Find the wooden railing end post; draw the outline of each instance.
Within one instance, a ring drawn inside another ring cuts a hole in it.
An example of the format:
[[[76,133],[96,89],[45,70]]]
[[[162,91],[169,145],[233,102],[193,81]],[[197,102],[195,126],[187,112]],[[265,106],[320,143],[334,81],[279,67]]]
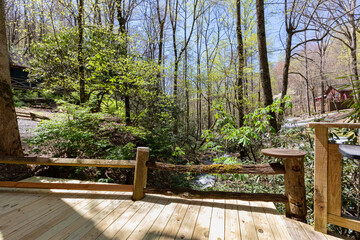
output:
[[[135,201],[143,199],[145,197],[144,188],[145,186],[146,188],[147,178],[147,171],[146,162],[148,161],[149,157],[149,148],[145,147],[137,147],[136,163],[134,176],[134,180],[133,191],[132,200]]]

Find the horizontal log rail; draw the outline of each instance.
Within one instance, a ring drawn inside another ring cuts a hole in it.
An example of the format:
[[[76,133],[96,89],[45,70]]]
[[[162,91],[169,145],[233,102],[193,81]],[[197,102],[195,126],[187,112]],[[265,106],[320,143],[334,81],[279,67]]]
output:
[[[146,163],[147,167],[151,169],[156,169],[164,171],[186,172],[199,173],[208,173],[227,174],[225,173],[234,174],[249,174],[264,175],[268,175],[285,174],[285,170],[283,165],[279,163],[275,163],[258,165],[224,165],[220,164],[204,165],[177,165],[158,162],[152,162],[150,161]]]
[[[136,162],[135,160],[116,160],[94,159],[85,159],[63,158],[53,158],[31,157],[22,157],[4,156],[0,156],[0,163],[5,164],[20,164],[39,165],[62,166],[90,167],[98,167],[121,168],[135,168]]]
[[[276,202],[287,202],[288,200],[286,196],[281,194],[261,193],[244,193],[232,192],[210,191],[200,191],[189,189],[163,189],[149,188],[145,188],[144,191],[145,193],[154,194],[160,194],[168,196],[175,196],[188,199],[232,199],[248,201],[253,201]]]
[[[76,190],[80,190],[103,191],[111,191],[128,192],[132,192],[133,190],[133,185],[108,184],[93,184],[71,183],[54,183],[32,182],[15,182],[1,181],[0,183],[0,187],[9,188],[25,188],[48,189],[57,189]]]

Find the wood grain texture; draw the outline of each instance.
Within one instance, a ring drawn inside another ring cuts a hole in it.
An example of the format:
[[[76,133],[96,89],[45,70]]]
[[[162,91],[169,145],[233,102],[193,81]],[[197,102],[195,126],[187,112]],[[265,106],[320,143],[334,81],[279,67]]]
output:
[[[335,122],[331,123],[323,122],[312,122],[308,124],[308,127],[312,128],[316,127],[331,128],[360,128],[360,123],[349,123]]]
[[[253,201],[276,202],[288,202],[287,197],[281,194],[259,193],[244,193],[232,192],[210,191],[200,191],[189,189],[163,189],[151,188],[144,189],[144,193],[155,194],[162,194],[168,196],[175,196],[188,199],[231,199],[238,200]]]
[[[327,181],[328,174],[327,169],[328,171],[328,128],[321,125],[315,128],[315,158],[314,189],[314,229],[319,232],[326,233],[327,231],[327,203],[328,179]]]
[[[103,191],[109,191],[128,192],[132,192],[133,190],[133,186],[131,185],[108,184],[88,184],[66,183],[47,183],[25,182],[11,182],[4,181],[0,182],[0,187],[11,188],[26,188],[49,189],[57,189],[76,190],[80,190]]]
[[[210,225],[212,216],[212,212],[213,200],[211,199],[209,200],[203,200],[201,206],[200,210],[195,227],[195,228],[192,239],[205,240],[209,238],[210,229]]]
[[[241,238],[242,240],[253,239],[258,239],[257,235],[257,231],[255,225],[249,202],[237,200],[237,202],[238,206],[237,206],[240,224]]]
[[[0,163],[7,164],[20,164],[39,165],[62,166],[69,166],[92,167],[99,167],[122,168],[135,168],[135,160],[116,160],[94,159],[86,159],[64,158],[53,158],[31,157],[24,157],[4,156],[0,156]]]
[[[147,162],[146,165],[148,168],[161,170],[164,171],[185,172],[200,173],[217,173],[221,174],[230,173],[244,174],[269,175],[284,174],[285,172],[284,167],[279,163],[264,164],[252,165],[224,165],[220,164],[204,165],[177,165],[158,162]]]
[[[74,193],[70,189],[59,193],[35,193],[31,190],[25,190],[22,192],[0,193],[0,206],[7,197],[13,199],[13,210],[0,216],[0,225],[2,237],[7,240],[32,239],[42,240],[55,239],[81,239],[85,240],[105,239],[159,239],[160,235],[164,239],[241,239],[322,239],[322,235],[330,239],[338,239],[334,237],[329,237],[318,232],[313,232],[311,227],[284,217],[279,214],[272,203],[255,202],[250,205],[249,201],[226,200],[218,200],[214,203],[213,199],[205,200],[187,200],[157,195],[147,195],[143,200],[135,202],[131,200],[131,193],[103,192],[89,191],[85,193]],[[291,226],[291,238],[285,224],[284,219],[296,225],[295,229]],[[33,199],[25,205],[20,205],[27,199]],[[41,196],[36,202],[33,198],[39,195]]]
[[[287,217],[295,219],[299,221],[306,222],[306,216],[307,212],[306,201],[305,185],[304,174],[304,160],[303,156],[301,157],[289,157],[283,158],[283,162],[285,167],[286,172],[284,176],[285,192],[286,197],[288,198],[288,202],[286,204],[286,215]]]
[[[133,194],[132,199],[135,201],[141,200],[145,195],[144,191],[143,190],[145,186],[146,188],[147,176],[147,171],[146,162],[148,161],[149,157],[149,148],[143,147],[138,147],[137,150],[136,160],[136,164],[134,178],[134,183]]]
[[[358,220],[353,219],[345,217],[338,216],[330,214],[328,214],[328,222],[332,224],[340,226],[346,228],[352,229],[352,230],[360,232],[360,221]]]
[[[275,148],[272,148],[268,149],[262,149],[261,151],[264,155],[272,157],[284,158],[285,157],[302,157],[306,155],[306,152],[298,150],[292,149],[283,149]]]
[[[334,144],[329,144],[329,151],[328,174],[328,196],[327,194],[328,202],[328,210],[327,212],[334,215],[341,216],[341,192],[342,186],[341,188],[342,176],[342,156],[338,150],[339,146],[340,145]]]
[[[223,200],[214,200],[213,212],[212,213],[211,222],[210,226],[209,239],[212,239],[223,240],[225,236],[225,201]]]

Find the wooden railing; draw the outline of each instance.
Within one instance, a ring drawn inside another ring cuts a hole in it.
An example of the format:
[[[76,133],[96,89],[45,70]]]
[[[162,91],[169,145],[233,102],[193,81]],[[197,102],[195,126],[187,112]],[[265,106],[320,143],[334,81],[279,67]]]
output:
[[[39,165],[62,166],[87,167],[98,167],[121,168],[136,168],[136,160],[116,160],[94,159],[82,159],[60,158],[25,157],[4,156],[0,156],[0,163],[5,164],[20,164]],[[84,184],[62,183],[46,183],[38,182],[40,183],[28,182],[18,182],[0,181],[0,187],[17,188],[28,188],[51,189],[85,190],[106,191],[110,191],[133,192],[133,185],[107,184]],[[149,152],[149,148],[137,148],[137,159],[139,162],[148,160]]]
[[[135,168],[134,185],[104,184],[80,184],[58,183],[40,183],[18,182],[0,182],[0,187],[32,188],[51,189],[93,190],[100,191],[118,191],[133,192],[132,199],[135,201],[140,200],[144,197],[146,193],[169,195],[174,195],[185,198],[194,199],[202,199],[206,198],[219,199],[233,199],[253,201],[281,202],[286,203],[286,216],[305,222],[306,210],[304,180],[303,178],[304,174],[303,159],[288,157],[283,158],[284,165],[277,163],[257,165],[223,165],[219,164],[207,165],[175,165],[157,162],[148,161],[149,157],[149,148],[139,147],[137,150],[136,161],[91,159],[80,159],[25,157],[0,157],[0,163],[13,164],[31,164],[42,165],[65,166],[83,166],[100,167],[123,168]],[[284,174],[285,184],[285,195],[280,194],[262,193],[245,193],[231,192],[209,191],[198,191],[190,189],[164,189],[146,188],[148,168],[166,171],[225,174],[223,173],[238,174],[263,175],[271,175]]]
[[[315,230],[325,233],[327,232],[327,224],[329,223],[357,231],[360,231],[360,221],[349,218],[341,215],[341,196],[342,156],[339,152],[337,144],[329,144],[328,139],[328,128],[360,128],[360,124],[356,123],[309,123],[309,127],[315,128],[315,168],[314,205],[314,226]]]

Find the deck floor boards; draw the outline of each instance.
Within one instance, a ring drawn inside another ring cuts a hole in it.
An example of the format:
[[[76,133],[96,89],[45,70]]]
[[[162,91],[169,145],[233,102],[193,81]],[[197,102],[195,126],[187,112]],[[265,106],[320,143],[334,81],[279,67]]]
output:
[[[279,214],[272,203],[239,201],[235,200],[187,200],[171,197],[156,195],[147,195],[143,200],[135,202],[131,201],[131,193],[76,191],[46,191],[38,192],[25,190],[21,191],[13,191],[0,187],[0,239],[10,240],[29,239],[83,239],[90,240],[101,239],[105,240],[112,239],[216,239],[324,239],[338,239],[313,231],[312,226],[290,220]]]

